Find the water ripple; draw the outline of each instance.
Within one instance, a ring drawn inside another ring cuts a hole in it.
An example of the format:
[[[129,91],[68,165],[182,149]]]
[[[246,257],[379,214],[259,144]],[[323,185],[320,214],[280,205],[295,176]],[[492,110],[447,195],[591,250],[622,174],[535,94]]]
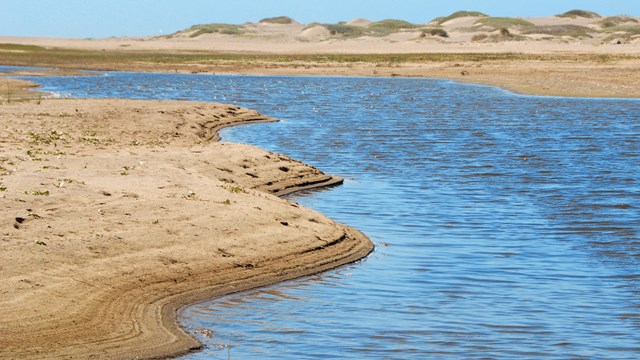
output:
[[[275,151],[283,152],[347,179],[343,187],[295,195],[296,201],[364,231],[378,244],[377,250],[367,261],[311,278],[193,306],[184,312],[182,321],[188,329],[208,328],[215,332],[213,338],[203,338],[208,349],[190,358],[249,358],[273,359],[378,358],[591,358],[636,359],[640,354],[640,240],[639,235],[640,175],[640,102],[624,100],[570,99],[517,96],[495,88],[433,80],[401,79],[252,77],[110,73],[106,76],[35,78],[48,90],[80,97],[113,97],[204,100],[234,102],[282,119],[280,123],[231,128],[223,132],[225,140],[251,143]]]

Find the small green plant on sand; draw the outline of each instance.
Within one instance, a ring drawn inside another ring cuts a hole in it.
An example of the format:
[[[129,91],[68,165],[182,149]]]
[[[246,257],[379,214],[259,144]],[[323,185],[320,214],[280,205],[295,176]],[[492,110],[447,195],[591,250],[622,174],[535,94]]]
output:
[[[32,189],[31,191],[27,191],[23,192],[27,195],[40,196],[49,196],[50,194],[49,190],[42,190]]]
[[[98,145],[102,144],[111,143],[115,141],[113,138],[101,138],[97,137],[97,133],[95,132],[83,132],[82,136],[78,139],[82,142],[86,144],[93,145]]]
[[[8,190],[6,186],[4,184],[0,183],[0,192],[6,192]]]
[[[239,186],[232,186],[228,188],[229,191],[233,193],[247,193],[247,191],[243,188]]]
[[[31,137],[30,142],[37,145],[42,144],[50,144],[55,141],[66,140],[67,133],[56,131],[58,130],[53,130],[48,132],[29,132],[30,139]]]

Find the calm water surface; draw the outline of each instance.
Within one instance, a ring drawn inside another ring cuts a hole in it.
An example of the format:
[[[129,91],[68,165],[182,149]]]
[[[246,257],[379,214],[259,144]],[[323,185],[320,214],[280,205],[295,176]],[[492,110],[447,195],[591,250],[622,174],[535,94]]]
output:
[[[347,179],[343,187],[295,195],[294,200],[367,233],[377,245],[377,251],[365,261],[310,278],[191,306],[183,312],[181,321],[188,330],[210,329],[212,337],[198,335],[208,348],[184,359],[254,359],[316,359],[533,358],[640,359],[640,100],[571,99],[518,96],[495,88],[421,79],[313,78],[110,73],[98,76],[36,78],[47,90],[74,97],[119,97],[149,99],[185,99],[237,103],[279,118],[282,122],[224,129],[224,140],[249,143],[287,154]]]

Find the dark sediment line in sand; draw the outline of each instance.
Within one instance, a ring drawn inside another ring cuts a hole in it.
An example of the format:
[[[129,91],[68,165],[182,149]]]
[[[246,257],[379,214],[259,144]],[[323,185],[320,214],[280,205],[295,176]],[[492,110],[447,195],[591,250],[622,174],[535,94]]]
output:
[[[288,157],[241,144],[212,142],[220,128],[241,123],[276,121],[250,110],[230,105],[176,101],[96,100],[65,99],[22,102],[0,105],[0,124],[9,131],[0,134],[3,174],[0,181],[6,187],[0,207],[4,218],[0,226],[4,250],[0,255],[0,288],[6,289],[0,296],[0,358],[164,358],[200,349],[202,345],[182,328],[176,320],[181,308],[194,303],[321,272],[360,260],[374,250],[371,241],[358,230],[331,221],[322,215],[268,194],[284,195],[299,190],[335,185],[343,180]],[[47,187],[49,196],[24,195],[25,191]],[[32,162],[23,154],[31,149],[40,159]],[[28,219],[12,227],[13,218]]]

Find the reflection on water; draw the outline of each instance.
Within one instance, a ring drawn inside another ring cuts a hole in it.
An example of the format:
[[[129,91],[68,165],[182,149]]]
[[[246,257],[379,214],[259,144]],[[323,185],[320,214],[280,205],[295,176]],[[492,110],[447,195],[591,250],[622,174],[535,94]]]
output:
[[[281,152],[348,178],[342,187],[296,195],[294,200],[364,231],[377,243],[377,251],[366,261],[313,277],[189,307],[180,319],[189,330],[210,329],[210,337],[198,334],[207,345],[206,351],[186,357],[196,359],[251,358],[269,359],[380,358],[590,358],[633,359],[640,357],[640,215],[640,147],[640,101],[624,100],[570,99],[517,96],[495,88],[419,79],[308,78],[108,73],[103,76],[35,79],[49,89],[74,96],[185,99],[234,102],[282,119],[280,123],[231,128],[222,132],[225,140],[246,142]]]

